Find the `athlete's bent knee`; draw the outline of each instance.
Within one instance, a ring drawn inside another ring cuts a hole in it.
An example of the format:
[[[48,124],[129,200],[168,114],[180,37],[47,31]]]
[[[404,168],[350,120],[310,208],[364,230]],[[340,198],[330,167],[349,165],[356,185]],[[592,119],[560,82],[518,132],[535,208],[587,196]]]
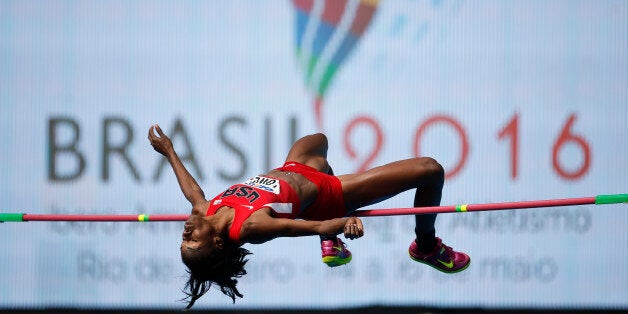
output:
[[[417,159],[417,164],[419,165],[422,175],[431,177],[434,180],[440,181],[444,181],[444,173],[445,175],[444,169],[436,160],[430,157],[421,157]]]
[[[311,136],[315,138],[320,141],[326,145],[327,145],[328,141],[328,139],[326,135],[322,133],[319,132],[319,133],[312,134]]]

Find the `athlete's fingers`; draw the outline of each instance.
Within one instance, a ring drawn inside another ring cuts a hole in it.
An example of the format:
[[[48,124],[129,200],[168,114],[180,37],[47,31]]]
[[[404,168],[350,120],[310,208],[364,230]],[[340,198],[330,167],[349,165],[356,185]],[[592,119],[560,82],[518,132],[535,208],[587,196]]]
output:
[[[350,223],[346,223],[344,227],[344,234],[345,238],[352,239],[351,229],[351,225]]]
[[[361,232],[357,224],[355,223],[350,223],[345,226],[345,232],[344,234],[346,238],[353,239],[359,238],[361,236],[360,233]]]
[[[362,236],[363,234],[363,225],[362,221],[358,218],[356,218],[354,217],[350,224],[353,238],[358,238]]]
[[[148,138],[151,143],[154,141],[154,136],[155,136],[153,132],[154,128],[154,127],[152,124],[150,128],[149,127]]]
[[[358,228],[360,238],[364,233],[364,227],[362,222],[361,219],[357,218],[356,219],[357,226]]]
[[[161,137],[165,136],[164,135],[163,131],[162,130],[158,124],[156,124],[155,127],[157,131],[157,132],[160,136]]]
[[[358,238],[363,236],[364,235],[364,231],[363,227],[358,224],[357,229],[357,236]]]
[[[345,224],[344,229],[343,236],[344,234],[345,238],[350,238],[350,226],[349,224]]]

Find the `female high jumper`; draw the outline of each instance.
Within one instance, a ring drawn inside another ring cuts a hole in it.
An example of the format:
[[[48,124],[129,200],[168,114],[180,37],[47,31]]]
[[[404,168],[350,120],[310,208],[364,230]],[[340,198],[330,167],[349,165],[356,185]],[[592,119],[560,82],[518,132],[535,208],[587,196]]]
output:
[[[206,293],[212,284],[217,284],[222,292],[235,302],[235,297],[243,297],[236,287],[237,279],[245,274],[246,255],[252,254],[241,246],[245,243],[260,244],[278,237],[291,237],[319,235],[321,239],[322,261],[331,267],[347,264],[351,259],[351,253],[337,235],[344,232],[345,238],[353,239],[361,237],[364,233],[363,224],[358,217],[346,217],[359,208],[379,202],[410,189],[416,189],[413,207],[439,206],[444,180],[444,170],[438,162],[428,157],[415,158],[398,161],[374,168],[361,173],[335,176],[326,158],[328,143],[326,136],[320,133],[306,136],[296,141],[290,150],[283,166],[234,185],[210,200],[206,199],[201,188],[182,163],[171,142],[158,125],[152,125],[149,130],[148,138],[156,151],[165,156],[172,167],[184,196],[192,205],[192,212],[185,225],[180,250],[183,263],[187,266],[189,275],[184,291],[188,298],[187,309],[191,308],[197,299]],[[454,273],[466,269],[470,262],[469,256],[443,244],[440,238],[436,237],[434,226],[436,214],[415,215],[415,238],[409,246],[409,255],[415,261],[426,264],[444,273]]]

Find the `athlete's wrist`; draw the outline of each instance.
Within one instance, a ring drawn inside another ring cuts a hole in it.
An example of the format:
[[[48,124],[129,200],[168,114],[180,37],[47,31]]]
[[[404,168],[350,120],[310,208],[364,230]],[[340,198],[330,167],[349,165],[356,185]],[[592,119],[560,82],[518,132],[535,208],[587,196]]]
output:
[[[169,147],[171,148],[165,150],[163,154],[168,160],[172,162],[173,161],[179,158],[176,152],[173,147]]]
[[[346,218],[336,218],[334,219],[321,221],[321,227],[319,230],[318,234],[322,236],[335,236],[343,232],[343,229],[345,224]]]

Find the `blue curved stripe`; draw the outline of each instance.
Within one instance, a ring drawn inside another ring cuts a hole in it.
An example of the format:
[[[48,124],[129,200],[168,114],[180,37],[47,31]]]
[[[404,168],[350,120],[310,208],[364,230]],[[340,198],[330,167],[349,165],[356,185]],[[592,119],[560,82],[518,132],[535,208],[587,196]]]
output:
[[[297,8],[296,11],[296,42],[297,50],[301,50],[303,37],[307,23],[309,19],[309,15],[307,14],[308,13]]]
[[[312,49],[312,55],[316,56],[320,56],[325,47],[328,43],[335,30],[334,26],[325,22],[326,21],[320,21],[313,44]]]
[[[344,61],[358,41],[359,37],[356,36],[349,32],[346,36],[336,52],[335,52],[333,57],[331,63],[337,67]]]

